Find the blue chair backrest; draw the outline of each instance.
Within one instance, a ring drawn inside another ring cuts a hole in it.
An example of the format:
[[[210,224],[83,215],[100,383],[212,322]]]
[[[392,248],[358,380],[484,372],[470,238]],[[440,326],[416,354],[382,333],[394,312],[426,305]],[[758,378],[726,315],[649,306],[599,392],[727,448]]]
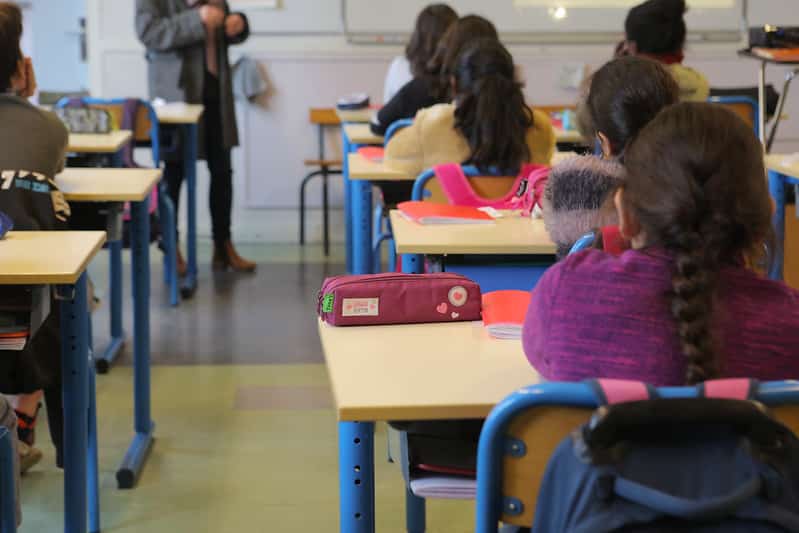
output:
[[[384,144],[387,144],[391,139],[397,133],[402,129],[412,125],[414,120],[410,119],[400,119],[395,121],[389,126],[384,135]]]
[[[146,109],[150,124],[149,133],[149,138],[151,146],[153,162],[153,167],[159,167],[160,163],[160,149],[161,145],[160,138],[160,129],[157,114],[152,106],[149,102],[139,99],[138,104]],[[90,97],[85,97],[78,100],[82,105],[91,106],[124,106],[127,100],[124,98],[106,99]],[[56,108],[63,108],[68,106],[75,100],[66,96],[57,102]]]
[[[425,189],[429,181],[435,177],[435,171],[432,169],[428,169],[420,174],[415,181],[412,193],[412,200],[423,200],[425,196]],[[488,170],[488,172],[478,170],[474,165],[461,165],[465,176],[469,177],[488,176],[502,176],[506,175],[493,168]]]
[[[723,96],[719,97],[711,97],[707,100],[712,103],[716,103],[729,106],[740,116],[745,119],[744,115],[737,111],[736,106],[745,105],[751,107],[751,119],[753,123],[754,134],[758,139],[760,135],[759,124],[759,115],[760,115],[758,102],[750,97],[744,96]]]
[[[529,527],[533,520],[540,482],[550,457],[559,443],[581,424],[587,422],[598,405],[595,390],[587,383],[571,383],[549,382],[526,387],[511,394],[495,406],[485,422],[480,436],[477,465],[477,533],[496,533],[499,520],[516,525]],[[760,382],[756,399],[770,408],[773,415],[797,434],[799,429],[799,382],[795,381]],[[660,398],[695,398],[698,394],[697,387],[664,387],[656,389]]]
[[[596,241],[596,237],[595,233],[591,232],[584,235],[577,240],[572,247],[568,253],[571,254],[590,248],[594,243]]]

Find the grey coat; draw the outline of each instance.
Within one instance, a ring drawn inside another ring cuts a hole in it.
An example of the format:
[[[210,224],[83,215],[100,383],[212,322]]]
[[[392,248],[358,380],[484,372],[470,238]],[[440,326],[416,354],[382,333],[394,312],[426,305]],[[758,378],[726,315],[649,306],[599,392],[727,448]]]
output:
[[[203,100],[205,73],[205,46],[206,34],[198,9],[188,7],[186,0],[136,0],[135,26],[138,37],[147,49],[149,87],[151,99],[157,97],[170,101],[180,101],[201,104]],[[224,146],[228,148],[239,145],[232,85],[231,70],[227,53],[229,45],[244,42],[249,35],[249,26],[245,15],[241,14],[245,21],[245,30],[233,39],[227,38],[223,32],[218,32],[218,61]],[[204,154],[204,135],[200,133],[200,154]],[[223,9],[230,12],[226,1]]]

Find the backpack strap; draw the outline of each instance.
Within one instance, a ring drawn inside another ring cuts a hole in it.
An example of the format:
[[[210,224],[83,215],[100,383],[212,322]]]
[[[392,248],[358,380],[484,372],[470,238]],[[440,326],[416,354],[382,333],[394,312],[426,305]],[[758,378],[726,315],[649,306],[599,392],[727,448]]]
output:
[[[613,255],[621,255],[625,250],[629,249],[629,242],[624,239],[618,226],[606,226],[601,228],[603,248],[604,251]]]
[[[612,405],[622,403],[654,399],[658,397],[655,388],[642,382],[628,380],[608,379],[603,379],[587,380],[586,383],[594,389],[599,405]]]
[[[475,196],[470,184],[460,165],[456,164],[435,165],[434,170],[435,174],[450,204],[455,205],[465,205],[470,206],[474,205]]]
[[[745,378],[730,378],[728,379],[720,379],[707,381],[697,386],[699,397],[719,399],[752,400],[756,398],[759,384],[757,380]]]

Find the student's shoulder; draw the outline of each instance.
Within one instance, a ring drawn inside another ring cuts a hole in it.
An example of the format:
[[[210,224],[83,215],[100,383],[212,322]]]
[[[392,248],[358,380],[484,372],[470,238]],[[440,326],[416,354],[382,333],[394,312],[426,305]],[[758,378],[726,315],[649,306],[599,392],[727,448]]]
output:
[[[446,103],[434,105],[430,107],[424,108],[418,111],[414,119],[414,124],[418,123],[420,127],[454,126],[455,114],[455,108],[454,104]]]
[[[4,95],[0,97],[0,113],[9,119],[19,123],[23,121],[34,129],[41,131],[46,131],[49,137],[65,142],[68,136],[67,130],[65,126],[55,113],[51,111],[32,104],[25,99],[16,96]]]

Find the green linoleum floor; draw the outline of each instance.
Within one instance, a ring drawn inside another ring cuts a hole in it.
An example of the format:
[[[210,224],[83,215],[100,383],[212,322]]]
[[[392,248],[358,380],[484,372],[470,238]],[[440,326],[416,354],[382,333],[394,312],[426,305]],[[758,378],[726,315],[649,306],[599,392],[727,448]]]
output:
[[[110,374],[97,377],[100,446],[101,496],[103,531],[123,533],[142,532],[338,532],[338,497],[336,421],[333,409],[304,409],[302,401],[282,398],[281,409],[236,409],[236,398],[241,389],[256,389],[267,395],[273,390],[285,392],[293,387],[330,394],[324,365],[299,365],[156,366],[152,371],[153,415],[156,422],[156,444],[137,489],[126,491],[116,490],[114,472],[127,447],[132,433],[132,375],[130,367],[114,368]],[[63,475],[55,468],[46,428],[40,427],[37,435],[46,458],[23,479],[22,492],[24,518],[21,533],[57,532],[62,527]],[[401,476],[396,466],[385,462],[385,427],[379,424],[376,440],[376,478],[377,529],[378,533],[404,532],[404,496]],[[428,502],[428,532],[459,532],[473,531],[473,506],[471,502],[436,501]],[[263,398],[263,405],[270,405],[270,398]]]

